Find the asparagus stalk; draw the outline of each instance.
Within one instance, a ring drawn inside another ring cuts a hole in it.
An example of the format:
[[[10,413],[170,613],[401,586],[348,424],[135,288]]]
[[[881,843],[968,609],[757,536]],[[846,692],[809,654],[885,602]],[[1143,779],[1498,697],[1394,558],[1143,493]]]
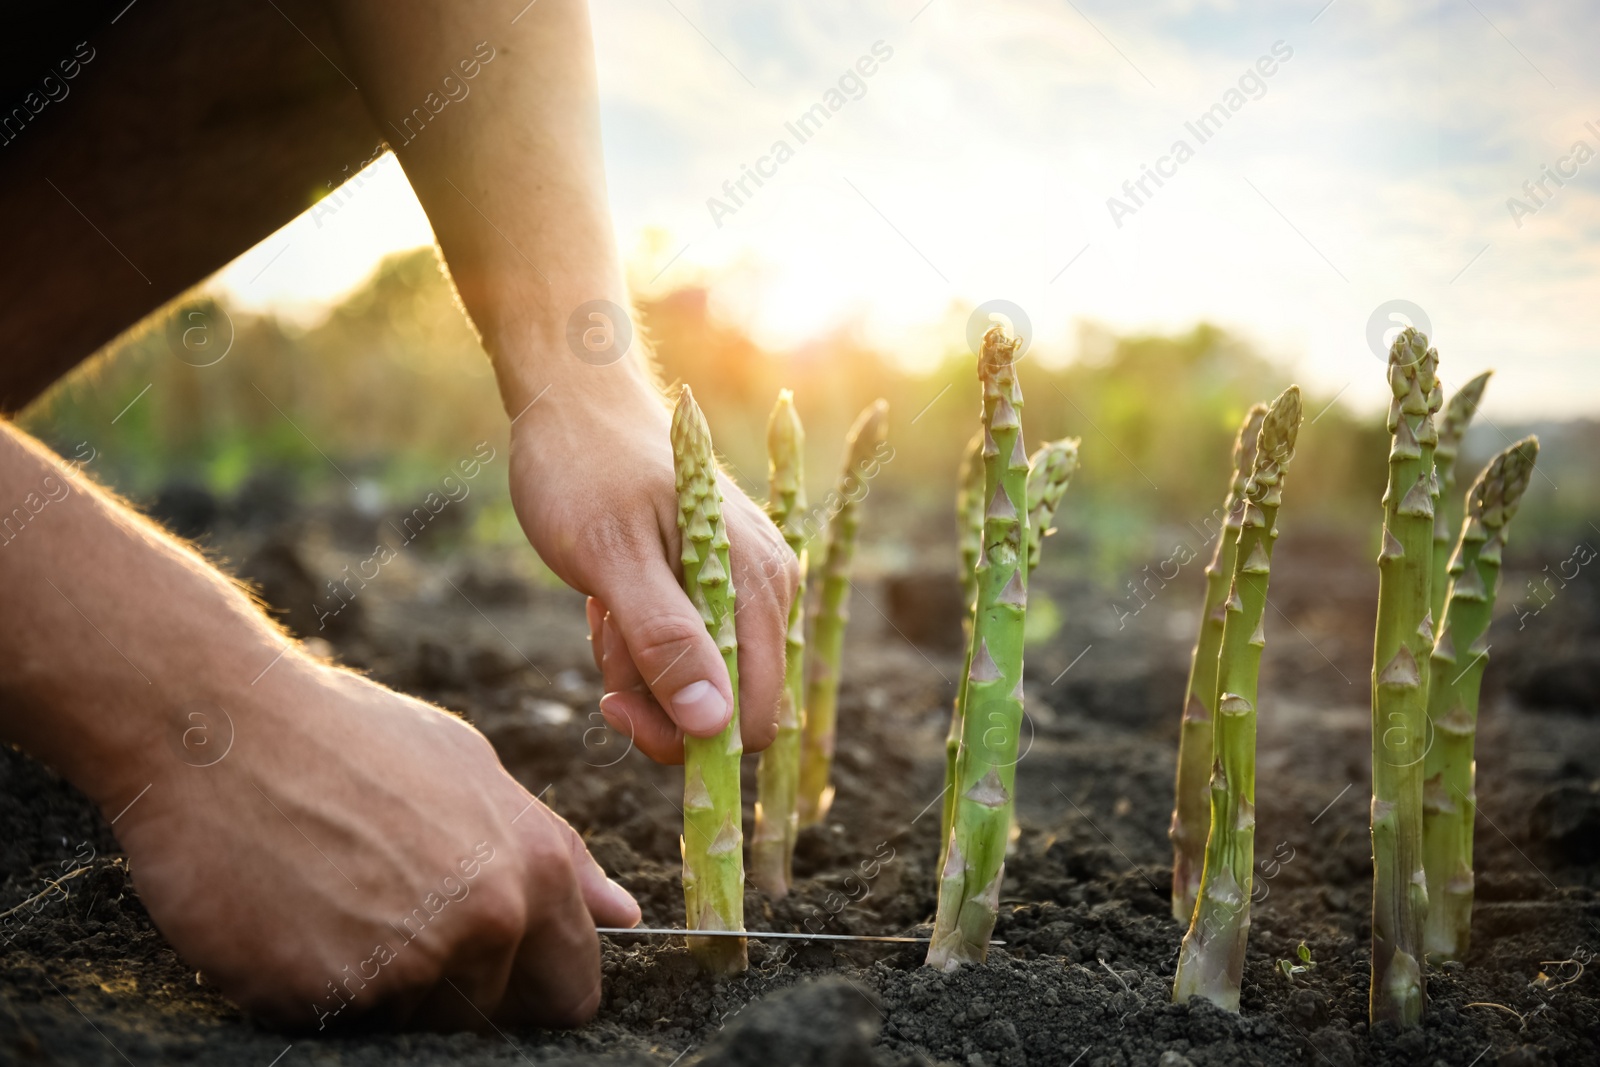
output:
[[[958,535],[961,558],[961,582],[967,614],[962,624],[970,631],[971,621],[970,614],[977,597],[976,565],[982,548],[985,464],[982,457],[983,435],[980,429],[969,442],[961,462],[957,498]]]
[[[1079,465],[1079,438],[1063,438],[1043,445],[1031,456],[1027,487],[1029,516],[1028,573],[1029,577],[1039,564],[1043,539],[1056,532],[1052,522],[1071,480]]]
[[[958,517],[962,523],[963,584],[968,608],[962,624],[968,647],[946,743],[946,771],[941,824],[941,865],[949,839],[955,808],[957,767],[967,698],[967,675],[970,670],[972,619],[976,594],[976,559],[982,543],[984,466],[981,455],[982,432],[975,437],[962,464],[962,486],[958,494]],[[1028,574],[1030,578],[1040,559],[1042,539],[1055,531],[1051,524],[1079,462],[1079,438],[1065,438],[1044,444],[1032,455],[1027,482],[1029,521]]]
[[[781,390],[768,424],[769,484],[769,514],[800,562],[801,582],[791,607],[786,638],[786,666],[776,739],[762,754],[758,765],[758,793],[751,853],[753,879],[774,901],[787,896],[792,875],[792,859],[798,824],[796,805],[800,760],[800,737],[804,704],[804,580],[807,560],[803,522],[806,500],[803,477],[803,429],[793,405],[792,391]]]
[[[984,959],[997,914],[1008,830],[1011,822],[1015,768],[1022,716],[1023,639],[1029,535],[1027,480],[1029,463],[1020,428],[1021,393],[1013,359],[1020,342],[996,325],[984,335],[978,370],[983,388],[985,492],[986,505],[981,552],[976,567],[978,591],[967,677],[969,708],[963,720],[961,749],[957,769],[954,817],[941,874],[935,925],[926,963],[943,970]]]
[[[1063,438],[1043,444],[1031,457],[1027,486],[1029,515],[1027,576],[1030,582],[1041,558],[1042,541],[1057,532],[1052,523],[1078,465],[1080,438]],[[1020,838],[1020,828],[1013,808],[1007,841],[1007,855],[1011,854]]]
[[[798,813],[800,827],[821,823],[835,796],[830,781],[834,745],[841,659],[851,585],[849,576],[860,519],[860,504],[866,493],[867,471],[874,463],[877,449],[887,438],[887,402],[879,399],[861,413],[846,437],[846,462],[836,490],[837,506],[826,530],[821,596],[813,625],[802,731]]]
[[[1436,624],[1444,619],[1446,597],[1450,581],[1449,564],[1451,549],[1456,539],[1461,517],[1460,507],[1455,497],[1457,458],[1463,436],[1478,408],[1492,371],[1486,371],[1467,382],[1448,399],[1438,420],[1438,442],[1435,448],[1434,460],[1439,492],[1434,523],[1430,611]]]
[[[685,737],[684,833],[681,842],[687,926],[692,929],[742,931],[744,874],[742,850],[740,767],[742,748],[737,700],[738,686],[735,593],[730,577],[729,546],[709,428],[687,385],[682,388],[671,423],[684,587],[722,653],[735,701],[729,725],[713,738]],[[738,973],[748,968],[745,938],[706,937],[688,939],[691,951],[705,970],[720,974]]]
[[[1242,493],[1243,511],[1238,529],[1217,666],[1213,736],[1215,762],[1210,785],[1210,826],[1196,906],[1180,952],[1173,997],[1180,1004],[1196,993],[1229,1011],[1237,1012],[1250,918],[1255,817],[1255,752],[1259,667],[1265,643],[1264,620],[1272,552],[1277,536],[1276,520],[1287,466],[1293,457],[1302,411],[1299,387],[1291,386],[1275,400],[1261,421],[1251,474]]]
[[[1175,919],[1186,924],[1192,918],[1204,863],[1206,840],[1210,825],[1209,779],[1212,765],[1212,739],[1219,655],[1226,617],[1225,603],[1231,586],[1238,540],[1244,513],[1245,490],[1254,466],[1257,442],[1267,407],[1258,403],[1249,409],[1240,427],[1233,451],[1234,475],[1223,507],[1224,525],[1218,532],[1213,558],[1206,569],[1206,593],[1184,701],[1175,789],[1175,805],[1168,834],[1174,848],[1172,907]]]
[[[985,463],[983,457],[984,433],[981,428],[969,442],[961,461],[957,499],[958,536],[961,556],[961,578],[964,610],[962,622],[966,653],[946,741],[946,770],[941,808],[940,845],[940,863],[942,867],[955,812],[957,771],[967,695],[967,675],[971,665],[971,638],[978,591],[976,570],[983,543]]]
[[[1448,571],[1453,578],[1441,631],[1432,653],[1433,683],[1429,691],[1428,716],[1434,733],[1424,761],[1423,852],[1429,900],[1423,943],[1430,961],[1463,960],[1468,950],[1474,890],[1473,831],[1476,807],[1474,747],[1480,685],[1488,655],[1487,632],[1500,579],[1502,555],[1508,527],[1529,482],[1538,452],[1538,438],[1530,436],[1495,456],[1467,493],[1467,519]],[[1469,657],[1464,665],[1458,661],[1458,648]]]
[[[1435,485],[1434,449],[1438,436],[1433,419],[1441,400],[1436,374],[1438,356],[1426,337],[1408,326],[1391,345],[1388,372],[1392,395],[1387,421],[1392,437],[1386,493],[1372,681],[1372,774],[1371,831],[1374,867],[1369,1015],[1372,1023],[1387,1019],[1406,1026],[1420,1021],[1425,1001],[1422,931],[1428,900],[1422,858],[1423,764],[1433,635],[1430,602]]]

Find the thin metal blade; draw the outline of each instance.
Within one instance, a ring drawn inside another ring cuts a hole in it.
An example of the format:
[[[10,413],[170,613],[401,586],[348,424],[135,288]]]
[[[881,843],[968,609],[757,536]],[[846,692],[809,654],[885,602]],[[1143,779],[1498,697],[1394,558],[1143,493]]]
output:
[[[801,933],[797,932],[701,930],[638,927],[628,928],[596,927],[598,933],[612,935],[661,936],[731,937],[765,939],[816,940],[859,942],[907,943],[930,943],[931,937],[907,936],[881,936]],[[989,945],[1005,945],[1004,941],[990,940]]]

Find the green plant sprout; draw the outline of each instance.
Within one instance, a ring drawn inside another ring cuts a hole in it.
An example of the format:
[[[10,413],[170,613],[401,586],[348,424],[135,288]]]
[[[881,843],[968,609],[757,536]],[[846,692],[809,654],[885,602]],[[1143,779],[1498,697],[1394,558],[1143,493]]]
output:
[[[681,839],[686,920],[689,929],[743,931],[744,878],[741,818],[740,758],[743,750],[737,697],[739,684],[735,616],[735,591],[730,576],[729,545],[710,431],[688,385],[682,388],[671,422],[684,588],[717,644],[728,671],[734,700],[729,725],[712,738],[685,737],[684,833]],[[741,937],[688,938],[692,954],[706,971],[717,974],[735,974],[748,968],[746,940]]]
[[[860,508],[867,491],[867,471],[875,465],[877,450],[887,439],[887,402],[879,399],[861,413],[847,435],[845,464],[836,491],[837,506],[826,529],[821,593],[812,631],[802,729],[798,816],[800,827],[819,824],[829,810],[835,792],[830,782],[834,749],[841,662],[851,586],[850,573],[861,515]]]
[[[985,505],[982,547],[975,570],[978,590],[966,680],[970,705],[963,718],[962,739],[957,766],[954,818],[939,881],[937,913],[926,964],[944,970],[984,959],[997,915],[1007,839],[1012,814],[1015,768],[1022,717],[1023,628],[1025,615],[1029,521],[1027,483],[1030,464],[1022,439],[1020,416],[1023,400],[1013,358],[1020,343],[997,325],[985,333],[977,366],[983,390]]]
[[[1184,698],[1175,789],[1175,804],[1168,835],[1174,850],[1172,901],[1173,917],[1186,924],[1191,920],[1199,888],[1210,821],[1209,780],[1212,768],[1212,738],[1218,662],[1245,500],[1244,493],[1253,469],[1257,440],[1268,406],[1258,403],[1249,409],[1241,424],[1233,449],[1233,476],[1223,507],[1224,520],[1210,564],[1206,568],[1206,593]]]
[[[1531,478],[1539,448],[1538,438],[1530,436],[1498,454],[1483,470],[1467,493],[1466,520],[1448,570],[1452,580],[1440,633],[1431,653],[1433,677],[1427,706],[1432,741],[1424,759],[1422,831],[1428,906],[1424,930],[1424,945],[1429,961],[1460,961],[1468,951],[1474,891],[1473,832],[1476,809],[1474,748],[1481,681],[1488,657],[1487,632],[1498,588],[1507,530]]]
[[[803,522],[806,503],[803,473],[804,431],[794,407],[792,391],[781,390],[768,423],[769,489],[768,513],[799,561],[800,583],[790,610],[787,629],[785,679],[779,706],[777,734],[772,744],[761,754],[757,776],[758,790],[751,850],[752,879],[771,899],[780,900],[787,896],[792,879],[792,860],[798,826],[796,807],[800,761],[800,740],[804,711],[804,600],[807,557]]]
[[[1278,968],[1285,978],[1292,982],[1295,978],[1314,969],[1317,965],[1313,962],[1311,950],[1302,939],[1296,949],[1297,963],[1288,959],[1280,959],[1277,963]]]
[[[1299,387],[1291,386],[1272,402],[1260,426],[1251,474],[1246,486],[1218,660],[1213,737],[1214,762],[1210,786],[1210,823],[1200,887],[1191,921],[1180,950],[1172,997],[1179,1004],[1198,994],[1227,1010],[1237,1012],[1249,925],[1254,860],[1256,727],[1260,662],[1265,643],[1264,620],[1272,552],[1278,533],[1276,523],[1287,467],[1293,458],[1302,415]]]
[[[1424,335],[1409,326],[1396,337],[1389,354],[1388,375],[1392,398],[1386,423],[1392,436],[1384,510],[1383,544],[1379,556],[1379,595],[1372,676],[1372,775],[1371,831],[1374,869],[1369,1017],[1372,1023],[1387,1020],[1406,1026],[1419,1022],[1426,1003],[1422,932],[1428,900],[1422,858],[1423,767],[1433,634],[1430,613],[1435,494],[1434,449],[1438,436],[1433,419],[1442,402],[1437,379],[1438,355]]]

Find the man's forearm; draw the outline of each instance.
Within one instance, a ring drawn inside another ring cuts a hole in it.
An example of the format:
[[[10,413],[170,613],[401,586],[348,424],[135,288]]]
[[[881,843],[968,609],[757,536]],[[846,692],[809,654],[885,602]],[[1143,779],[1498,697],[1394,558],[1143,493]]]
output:
[[[404,19],[378,0],[327,0],[369,108],[392,145],[429,217],[457,287],[494,361],[508,413],[515,417],[549,385],[561,390],[563,406],[585,408],[652,397],[653,389],[640,343],[617,361],[575,358],[565,339],[569,320],[583,303],[599,300],[627,306],[606,196],[593,55],[587,8],[581,0],[539,0],[537,4],[406,5],[426,15]]]
[[[0,584],[7,604],[0,623],[0,734],[54,766],[100,804],[131,798],[130,785],[152,758],[177,758],[153,750],[182,733],[172,729],[187,704],[227,707],[289,644],[240,591],[186,547],[120,505],[61,460],[7,424],[0,424]],[[182,692],[171,689],[172,679],[183,679]]]
[[[637,338],[625,355],[619,340],[627,300],[607,207],[588,12],[582,0],[504,0],[485,6],[409,0],[402,15],[381,0],[321,0],[328,5],[369,109],[393,139],[401,163],[427,213],[456,284],[496,366],[505,408],[513,420],[510,478],[512,500],[530,543],[556,575],[594,599],[589,622],[607,692],[607,719],[658,758],[681,758],[682,736],[715,736],[730,719],[736,693],[721,652],[680,585],[677,501],[666,411]],[[770,741],[783,674],[784,638],[797,569],[793,554],[761,509],[728,481],[725,494],[733,582],[740,595],[739,695],[744,738],[757,750]],[[468,91],[463,83],[482,42],[485,52]]]

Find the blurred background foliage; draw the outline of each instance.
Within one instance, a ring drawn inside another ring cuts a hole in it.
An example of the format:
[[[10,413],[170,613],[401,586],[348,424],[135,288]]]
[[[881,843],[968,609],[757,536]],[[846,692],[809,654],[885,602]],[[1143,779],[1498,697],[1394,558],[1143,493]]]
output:
[[[430,249],[390,257],[360,289],[312,325],[247,315],[196,296],[79,369],[24,413],[21,424],[67,456],[93,448],[90,474],[142,504],[179,489],[234,500],[266,481],[296,499],[378,512],[407,509],[484,440],[505,456],[507,424],[490,367]],[[1081,327],[1080,359],[1062,365],[1035,351],[1023,363],[1025,439],[1080,436],[1083,463],[1058,522],[1061,544],[1045,560],[1114,586],[1181,543],[1200,547],[1226,487],[1231,443],[1244,409],[1289,384],[1288,371],[1227,332],[1204,323],[1178,335],[1114,336],[1090,324]],[[664,383],[691,383],[733,472],[758,499],[765,495],[764,426],[776,390],[791,387],[807,431],[808,484],[815,503],[836,478],[843,434],[858,411],[878,395],[890,400],[893,456],[871,489],[886,502],[869,508],[868,567],[954,566],[952,503],[959,456],[975,425],[978,397],[971,355],[957,336],[930,373],[912,374],[843,333],[784,354],[765,351],[711,313],[707,290],[689,287],[639,305],[639,325],[654,347]],[[1387,445],[1382,411],[1351,412],[1334,397],[1309,396],[1284,519],[1299,536],[1377,541]],[[1519,521],[1519,539],[1560,541],[1593,534],[1587,520],[1600,510],[1599,424],[1495,425],[1480,417],[1462,454],[1462,488],[1493,452],[1533,429],[1544,439],[1539,475]],[[511,545],[521,536],[508,505],[503,461],[476,485],[468,540]],[[172,316],[203,324],[187,351]],[[228,338],[226,357],[204,367]],[[1497,373],[1517,373],[1511,359]]]

